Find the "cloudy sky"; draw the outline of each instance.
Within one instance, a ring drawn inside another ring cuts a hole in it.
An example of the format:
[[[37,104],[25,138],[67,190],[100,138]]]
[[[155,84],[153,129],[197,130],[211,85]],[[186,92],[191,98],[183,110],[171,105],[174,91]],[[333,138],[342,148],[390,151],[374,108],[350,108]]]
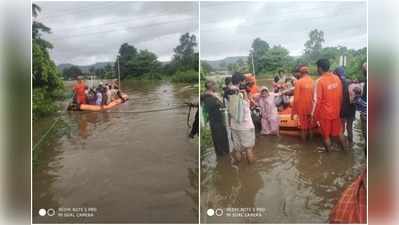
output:
[[[114,61],[121,44],[126,42],[140,49],[147,49],[155,53],[161,61],[169,61],[173,53],[173,49],[178,45],[180,36],[184,33],[189,32],[198,35],[198,3],[191,2],[89,2],[73,3],[75,2],[35,2],[42,8],[42,12],[38,16],[37,20],[50,27],[52,33],[43,37],[54,45],[51,55],[56,64],[65,63],[70,63],[80,65],[87,65],[97,62]]]
[[[308,39],[308,33],[313,29],[320,29],[324,31],[324,35],[325,41],[324,46],[336,46],[340,45],[355,49],[364,48],[367,44],[367,6],[365,1],[359,1],[345,2],[341,1],[331,2],[311,2],[307,1],[303,2],[286,2],[270,1],[266,2],[201,2],[200,7],[201,18],[200,22],[201,42],[200,49],[201,58],[210,60],[219,59],[229,56],[239,56],[248,55],[249,50],[252,42],[257,36],[273,45],[281,45],[289,50],[290,54],[294,56],[302,54],[304,49],[304,44]]]

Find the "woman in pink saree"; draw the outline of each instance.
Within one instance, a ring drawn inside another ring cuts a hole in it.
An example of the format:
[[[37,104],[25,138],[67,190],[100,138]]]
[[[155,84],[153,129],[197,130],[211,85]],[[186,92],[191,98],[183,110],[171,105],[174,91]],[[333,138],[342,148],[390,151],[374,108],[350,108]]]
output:
[[[279,117],[277,108],[274,102],[275,95],[276,96],[280,94],[270,93],[267,87],[262,87],[261,90],[260,94],[257,99],[257,104],[260,109],[261,115],[261,125],[262,127],[261,134],[266,135],[279,135]]]

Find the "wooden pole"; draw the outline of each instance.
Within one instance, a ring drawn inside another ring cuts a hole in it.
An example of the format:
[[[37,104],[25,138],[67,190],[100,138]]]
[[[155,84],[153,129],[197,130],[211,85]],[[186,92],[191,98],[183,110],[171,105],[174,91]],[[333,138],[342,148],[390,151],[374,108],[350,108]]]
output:
[[[253,76],[255,76],[255,72],[254,61],[254,55],[255,51],[253,48],[252,52],[251,57],[252,55],[252,64],[253,72]]]
[[[118,87],[121,92],[121,87],[120,74],[120,70],[119,59],[119,55],[117,58],[118,73]]]

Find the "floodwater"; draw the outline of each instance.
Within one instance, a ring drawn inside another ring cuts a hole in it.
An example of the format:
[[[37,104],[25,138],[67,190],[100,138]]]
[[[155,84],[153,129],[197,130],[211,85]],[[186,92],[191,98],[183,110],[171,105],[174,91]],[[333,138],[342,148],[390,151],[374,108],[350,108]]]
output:
[[[161,82],[125,81],[121,89],[129,95],[129,101],[107,112],[67,112],[54,130],[39,147],[39,155],[33,170],[33,223],[93,223],[158,223],[162,222],[193,223],[198,222],[198,162],[198,139],[188,139],[187,114],[189,108],[183,107],[171,110],[147,113],[130,113],[125,111],[140,111],[171,108],[190,101],[197,101],[197,89],[186,85]],[[51,124],[54,118],[47,118],[34,122],[33,143],[37,142],[39,138]],[[38,212],[40,208],[55,209],[56,214],[52,216],[39,216]],[[64,209],[64,215],[57,216]],[[191,112],[191,121],[195,112]],[[72,210],[74,214],[67,211]]]
[[[281,135],[280,137],[264,136],[257,134],[256,138],[255,153],[257,160],[252,166],[242,161],[238,168],[231,165],[229,156],[217,161],[211,147],[205,157],[201,158],[201,223],[327,223],[329,214],[343,190],[365,169],[364,140],[361,134],[360,121],[357,119],[354,125],[354,142],[350,151],[342,151],[336,146],[333,151],[326,153],[318,152],[323,149],[321,137],[314,137],[312,141],[304,142],[297,136],[287,135]],[[218,209],[216,214],[212,216],[207,215],[207,209]],[[257,81],[261,85],[270,85],[270,81]],[[251,215],[243,213],[237,213],[238,209],[241,212],[251,212]]]

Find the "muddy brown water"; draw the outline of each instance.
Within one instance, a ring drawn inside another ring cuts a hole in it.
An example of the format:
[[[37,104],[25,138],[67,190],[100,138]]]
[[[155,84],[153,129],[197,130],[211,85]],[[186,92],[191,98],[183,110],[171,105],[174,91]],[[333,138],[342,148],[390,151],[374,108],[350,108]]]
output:
[[[196,223],[198,219],[198,177],[198,140],[187,139],[188,129],[186,124],[188,107],[184,107],[167,111],[137,114],[131,113],[91,112],[70,112],[65,114],[52,133],[39,147],[39,156],[33,171],[33,223],[54,223],[58,222],[69,223],[150,223],[157,222]],[[125,81],[122,86],[131,100],[109,111],[139,111],[173,107],[188,101],[197,101],[197,90],[186,85],[156,82]],[[55,118],[45,118],[33,123],[33,143],[35,143]],[[56,216],[39,216],[38,212],[40,208],[56,210]],[[58,216],[61,210],[74,210],[74,215],[68,212]],[[84,215],[85,210],[92,212]],[[190,117],[194,119],[194,111]]]
[[[229,156],[217,161],[212,148],[205,157],[201,158],[201,223],[327,223],[329,214],[342,192],[365,168],[364,140],[361,134],[360,121],[357,119],[354,125],[354,143],[350,151],[340,151],[337,146],[332,152],[326,153],[318,152],[323,149],[321,137],[315,137],[312,141],[304,142],[296,135],[282,135],[278,137],[268,137],[257,134],[256,139],[255,152],[257,160],[252,166],[242,162],[238,167],[231,166]],[[218,210],[216,215],[210,216],[206,214],[208,209]],[[259,80],[260,85],[270,85],[271,80]]]

